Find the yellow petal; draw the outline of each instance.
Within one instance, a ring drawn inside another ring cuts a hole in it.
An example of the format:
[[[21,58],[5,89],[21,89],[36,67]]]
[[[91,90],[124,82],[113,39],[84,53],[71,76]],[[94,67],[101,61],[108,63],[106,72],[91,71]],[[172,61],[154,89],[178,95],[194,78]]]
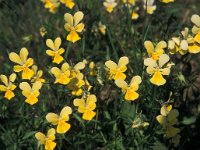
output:
[[[85,112],[82,117],[84,120],[88,120],[88,121],[93,119],[93,117],[97,114],[93,111],[91,111],[89,110]]]
[[[160,68],[164,66],[162,65],[165,65],[169,60],[169,56],[166,54],[162,54],[161,56],[160,54],[159,61],[158,63]]]
[[[66,30],[70,32],[72,29],[73,31],[73,25],[72,27],[69,23],[65,23],[64,27],[65,29]]]
[[[5,84],[4,85],[8,86],[8,78],[4,75],[0,75],[0,77],[1,81]]]
[[[55,40],[55,50],[59,50],[59,48],[61,44],[61,38],[59,37],[58,36]]]
[[[152,83],[159,86],[162,85],[163,85],[167,82],[166,81],[163,77],[160,71],[156,71],[151,79],[150,78],[151,83]]]
[[[87,97],[86,104],[87,105],[89,105],[91,103],[95,103],[97,100],[95,95],[90,95]]]
[[[9,100],[11,100],[15,95],[11,90],[7,90],[5,93],[4,97],[8,99]]]
[[[33,82],[32,90],[35,91],[36,89],[36,91],[40,89],[42,87],[42,83],[38,81],[34,83]]]
[[[55,56],[55,51],[50,50],[46,50],[46,54],[50,56]]]
[[[15,65],[13,69],[15,72],[21,72],[23,69],[23,67],[19,65]]]
[[[114,62],[110,60],[105,62],[105,66],[110,69],[112,69],[117,68],[117,64]]]
[[[120,79],[125,80],[126,79],[126,75],[123,73],[119,71],[118,70],[114,77],[114,80],[116,80]]]
[[[194,53],[195,54],[200,52],[200,46],[196,45],[198,44],[192,43],[194,44],[190,44],[188,47],[188,49],[190,53]]]
[[[65,59],[59,54],[55,54],[54,59],[53,57],[53,62],[59,64]]]
[[[127,89],[125,96],[125,99],[128,100],[136,100],[139,96],[139,94],[133,90],[131,89]]]
[[[119,60],[118,65],[119,67],[124,66],[126,66],[129,62],[129,61],[128,57],[124,56],[125,57],[121,57]]]
[[[151,75],[154,74],[157,69],[153,67],[147,67],[146,69],[147,73]]]
[[[25,101],[27,103],[31,105],[32,105],[38,102],[38,98],[34,96],[32,96],[28,97]]]
[[[72,31],[68,34],[67,39],[69,41],[70,41],[74,43],[79,40],[81,39],[77,33],[75,32],[77,31]]]
[[[167,121],[166,119],[166,116],[160,115],[156,117],[156,119],[165,129]]]
[[[23,63],[20,57],[18,56],[20,55],[15,54],[17,53],[12,52],[9,54],[9,58],[12,62],[22,65],[20,64],[24,64]]]
[[[151,57],[153,52],[154,52],[154,47],[151,41],[145,41],[144,44],[145,47],[149,56]]]
[[[131,79],[130,86],[133,84],[137,84],[137,85],[141,83],[142,81],[140,76],[135,76]]]
[[[24,64],[26,62],[28,55],[28,50],[26,48],[22,48],[20,51],[20,58]]]
[[[78,63],[74,66],[75,70],[81,70],[85,68],[85,63],[81,62]]]
[[[192,14],[191,21],[193,23],[198,27],[200,27],[200,16],[196,14],[194,14],[193,16]]]
[[[122,79],[117,79],[119,80],[115,80],[115,83],[118,87],[123,89],[127,88],[127,83]]]
[[[70,128],[72,126],[64,121],[59,121],[58,125],[57,126],[57,130],[56,128],[57,133],[61,134],[66,133]]]
[[[48,130],[47,135],[48,139],[51,140],[55,140],[55,134],[56,132],[54,128],[52,128]]]
[[[200,44],[200,29],[199,32],[195,35],[194,40],[198,43]]]
[[[22,79],[26,79],[30,80],[31,78],[34,74],[34,73],[31,69],[27,68],[24,68],[22,72]]]
[[[25,66],[28,67],[32,66],[33,64],[33,59],[31,58],[27,58],[29,59],[25,62]]]
[[[84,24],[83,23],[79,23],[75,28],[75,31],[80,33],[81,32],[82,32],[84,28]]]
[[[3,85],[0,85],[0,91],[6,91],[7,89],[7,87]]]
[[[47,140],[45,144],[45,150],[54,150],[55,146],[56,148],[56,143],[51,140]]]
[[[38,131],[35,135],[36,139],[38,140],[40,144],[44,144],[45,143],[45,139],[46,137],[43,133],[39,132]]]
[[[12,73],[9,77],[10,82],[14,82],[16,78],[16,74],[14,73]]]
[[[71,14],[67,13],[64,15],[64,20],[68,23],[69,23],[70,26],[73,26],[73,16]]]
[[[48,113],[46,116],[46,120],[54,125],[56,125],[58,122],[59,116],[57,114],[53,113]]]
[[[172,107],[172,105],[167,106],[165,105],[162,106],[160,111],[161,115],[166,116],[167,116],[170,111],[171,111]]]
[[[60,117],[62,119],[66,121],[70,120],[69,119],[69,115],[73,112],[72,111],[71,107],[67,106],[65,107],[61,110]]]
[[[51,69],[51,73],[55,75],[53,76],[57,76],[56,77],[62,73],[62,72],[59,68],[55,67],[54,67],[52,68]]]
[[[180,133],[180,129],[172,126],[170,125],[168,125],[166,129],[168,130],[166,130],[166,134],[167,138],[169,138],[173,137],[179,133]]]
[[[156,48],[156,52],[162,50],[167,47],[167,43],[164,41],[160,41],[156,46],[155,50]]]
[[[31,91],[32,90],[30,85],[26,82],[23,82],[19,84],[19,88],[22,90]]]
[[[144,60],[144,65],[146,66],[153,67],[154,68],[158,66],[156,61],[155,60],[151,58],[148,58]]]
[[[77,107],[81,106],[84,106],[85,104],[85,100],[83,99],[74,99],[73,103],[74,105],[75,106],[79,106]]]
[[[79,11],[75,13],[74,16],[74,26],[78,26],[76,25],[82,20],[84,15],[83,12]]]
[[[48,47],[55,51],[55,46],[52,40],[51,39],[47,39],[46,42],[47,47]]]

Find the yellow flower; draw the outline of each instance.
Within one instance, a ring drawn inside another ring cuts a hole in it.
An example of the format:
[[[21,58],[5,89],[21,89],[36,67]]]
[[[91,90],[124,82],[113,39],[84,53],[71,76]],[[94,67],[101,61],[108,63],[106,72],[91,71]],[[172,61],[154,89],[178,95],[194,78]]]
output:
[[[55,130],[56,129],[52,128],[48,130],[47,135],[43,134],[44,133],[38,132],[36,133],[35,136],[38,141],[39,144],[41,145],[45,145],[45,150],[52,150],[56,147],[56,143],[54,142],[55,138]]]
[[[71,14],[67,13],[64,16],[64,18],[66,22],[64,26],[65,29],[69,32],[71,32],[67,35],[66,40],[70,41],[74,43],[79,40],[81,39],[77,33],[78,31],[78,33],[82,32],[84,28],[84,24],[79,22],[83,19],[84,15],[81,11],[79,11],[75,13],[73,17]]]
[[[135,11],[132,11],[131,18],[133,20],[137,20],[139,18],[139,14]]]
[[[117,64],[114,62],[110,60],[105,62],[105,66],[107,67],[109,75],[109,79],[115,79],[113,80],[122,79],[124,80],[126,77],[126,75],[124,73],[127,69],[126,65],[130,62],[129,61],[128,57],[124,56],[123,58],[122,56],[119,60],[118,64]]]
[[[143,4],[144,8],[144,10],[145,8],[148,14],[153,14],[156,9],[156,5],[153,5],[155,0],[143,0],[144,6]]]
[[[40,94],[39,90],[41,89],[42,85],[42,83],[38,81],[34,83],[33,83],[32,87],[28,84],[30,83],[24,82],[20,83],[20,84],[19,86],[22,91],[22,93],[26,98],[25,102],[30,104],[31,105],[32,105],[38,102],[38,97]]]
[[[71,10],[75,5],[75,4],[73,0],[60,0],[60,2],[66,5],[66,7],[70,8]]]
[[[106,1],[102,4],[106,7],[107,12],[111,13],[116,6],[117,6],[117,2],[114,0],[104,0]]]
[[[126,4],[134,6],[135,4],[135,0],[122,0],[123,3]]]
[[[76,76],[72,78],[70,82],[67,87],[71,90],[72,90],[72,95],[80,96],[83,92],[82,88],[81,88],[84,84],[85,86],[85,81],[83,79],[84,77],[82,73],[78,73],[77,75],[76,73]]]
[[[98,27],[99,31],[104,35],[106,34],[106,26],[100,22],[99,21]]]
[[[61,42],[61,38],[59,37],[57,37],[54,42],[50,39],[47,39],[46,41],[46,45],[50,48],[52,49],[50,50],[46,50],[47,55],[52,56],[53,58],[53,62],[59,64],[64,60],[62,56],[60,55],[62,54],[66,51],[62,48],[60,48]]]
[[[45,27],[42,26],[40,29],[40,34],[43,38],[47,33],[47,32],[45,28]]]
[[[53,125],[57,125],[56,132],[60,134],[66,133],[70,128],[72,126],[68,123],[66,122],[69,121],[69,115],[72,114],[72,110],[71,107],[67,106],[66,106],[61,110],[60,115],[58,115],[54,113],[48,113],[46,116],[46,120],[52,124]]]
[[[145,41],[144,44],[145,47],[149,56],[150,57],[155,60],[158,60],[159,56],[164,53],[164,48],[168,47],[167,46],[166,42],[165,41],[161,41],[154,47],[153,43],[150,41]]]
[[[141,82],[141,77],[139,76],[134,76],[131,80],[130,84],[128,85],[123,79],[119,79],[115,81],[115,84],[120,88],[121,88],[123,93],[125,93],[125,100],[132,101],[136,100],[139,96],[139,95],[136,91],[138,90],[139,86],[139,85]]]
[[[45,5],[45,8],[50,9],[48,10],[52,13],[55,13],[57,10],[60,4],[58,1],[59,0],[42,0]]]
[[[34,66],[33,64],[32,69],[34,72],[34,76],[32,78],[31,82],[35,82],[38,81],[42,83],[46,82],[44,81],[46,80],[42,78],[43,72],[42,70],[38,70],[38,68],[35,64]]]
[[[195,14],[191,17],[191,21],[194,25],[192,29],[192,33],[199,36],[198,34],[200,34],[200,16]],[[198,39],[198,38],[197,37],[197,39]]]
[[[79,71],[82,70],[85,68],[85,63],[83,62],[78,62],[75,66],[71,66],[70,69],[70,77],[73,78],[77,78],[75,77],[79,75],[77,74],[83,74]]]
[[[166,3],[174,2],[174,0],[160,0],[161,2]]]
[[[29,67],[31,67],[33,64],[33,59],[31,58],[27,58],[28,56],[28,50],[26,48],[22,48],[20,51],[20,54],[19,55],[14,52],[11,52],[9,55],[9,59],[13,62],[18,64],[20,65],[15,65],[14,67],[14,71],[17,72],[22,72],[22,79],[29,79],[30,81],[31,77],[35,74],[34,73]]]
[[[179,133],[180,131],[180,129],[172,126],[176,125],[178,123],[177,116],[178,118],[179,114],[178,110],[174,109],[172,109],[172,106],[168,105],[170,106],[164,106],[166,105],[162,106],[161,111],[160,110],[161,115],[158,115],[156,118],[158,122],[162,125],[165,130],[166,128],[166,136],[169,138],[173,137]]]
[[[188,33],[189,31],[188,27],[187,29],[186,27],[181,33],[186,40],[187,40],[188,46],[188,52],[191,53],[199,53],[200,51],[200,39],[198,39],[198,34],[194,37],[192,36]],[[196,28],[195,31],[197,30]],[[200,30],[199,32],[200,34]],[[199,33],[199,37],[200,35]]]
[[[188,51],[188,44],[187,40],[182,40],[178,37],[173,37],[172,39],[168,41],[168,47],[171,54],[174,54],[178,52],[182,55],[186,54]]]
[[[95,68],[95,64],[92,60],[89,64],[89,72],[90,76],[95,76],[96,74],[95,70],[94,66]]]
[[[167,82],[166,81],[163,77],[163,75],[169,75],[170,73],[171,66],[173,65],[173,63],[171,64],[169,62],[165,68],[162,67],[169,61],[169,56],[166,54],[162,54],[157,61],[151,58],[148,58],[144,60],[144,65],[148,67],[147,68],[146,70],[148,74],[153,75],[151,79],[150,78],[150,82],[158,86],[163,85]]]
[[[70,70],[69,70],[70,68],[68,63],[64,63],[61,67],[61,69],[57,68],[58,67],[54,67],[51,69],[51,73],[56,77],[55,83],[58,83],[66,85],[70,82]]]
[[[4,75],[0,75],[0,78],[2,82],[4,85],[0,85],[0,91],[6,92],[5,93],[4,97],[8,99],[9,100],[11,100],[15,95],[13,92],[13,90],[17,87],[12,83],[14,82],[16,78],[16,74],[14,73],[9,76],[9,81],[8,78]]]
[[[97,114],[93,111],[96,107],[96,96],[94,95],[88,95],[87,98],[78,99],[74,99],[73,104],[75,105],[73,106],[78,106],[78,112],[83,113],[82,119],[83,118],[85,120],[92,120],[92,118]]]

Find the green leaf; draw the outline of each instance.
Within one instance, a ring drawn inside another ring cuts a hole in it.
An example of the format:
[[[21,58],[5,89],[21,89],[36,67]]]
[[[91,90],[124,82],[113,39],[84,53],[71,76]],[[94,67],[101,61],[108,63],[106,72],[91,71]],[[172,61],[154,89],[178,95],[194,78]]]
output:
[[[192,124],[196,122],[196,117],[194,116],[190,116],[192,117],[184,117],[182,122],[184,125],[188,125]]]

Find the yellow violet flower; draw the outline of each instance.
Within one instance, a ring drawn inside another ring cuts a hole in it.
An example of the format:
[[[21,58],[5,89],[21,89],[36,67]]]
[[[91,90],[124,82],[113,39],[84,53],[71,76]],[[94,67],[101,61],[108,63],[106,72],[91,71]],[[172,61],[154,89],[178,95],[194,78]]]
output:
[[[57,10],[60,4],[58,1],[59,0],[43,0],[41,1],[45,4],[45,8],[50,9],[48,10],[52,13],[56,13]]]
[[[138,10],[133,10],[131,14],[131,19],[133,20],[137,20],[139,17],[139,15],[136,11]]]
[[[68,83],[68,87],[71,91],[72,89],[72,95],[80,96],[83,92],[83,89],[81,88],[84,84],[85,86],[85,81],[83,79],[84,77],[82,73],[78,73],[77,75],[76,73],[76,76],[72,78],[69,84]]]
[[[106,34],[106,26],[100,22],[99,21],[98,27],[99,31],[104,35]]]
[[[136,100],[139,96],[139,95],[136,91],[138,90],[139,86],[139,85],[141,82],[142,81],[140,76],[134,76],[131,80],[130,84],[129,85],[122,79],[115,80],[115,84],[120,88],[122,89],[122,91],[125,95],[125,100],[129,101],[133,101]]]
[[[15,95],[13,92],[13,91],[16,87],[17,86],[12,83],[14,82],[16,78],[16,74],[14,73],[10,75],[9,78],[9,79],[4,75],[0,75],[0,78],[2,82],[4,85],[0,85],[0,91],[6,92],[5,93],[4,97],[8,99],[9,100],[11,100]]]
[[[174,0],[160,0],[161,2],[166,3],[174,2]]]
[[[88,121],[93,119],[96,114],[93,110],[96,108],[96,96],[94,95],[88,95],[87,98],[78,99],[74,99],[73,104],[75,105],[73,106],[78,106],[78,112],[83,113],[83,116],[81,117],[85,120],[89,120]]]
[[[39,90],[41,89],[42,85],[42,83],[38,81],[34,83],[33,83],[32,87],[28,84],[30,83],[24,82],[20,83],[20,84],[19,86],[22,91],[22,93],[26,98],[25,102],[30,104],[31,105],[32,105],[38,102],[38,97],[40,94]]]
[[[58,83],[66,85],[70,82],[70,67],[68,63],[64,63],[61,67],[61,69],[57,68],[58,67],[54,67],[51,69],[51,73],[56,77],[56,79],[54,83]]]
[[[70,67],[70,75],[71,73],[70,77],[72,78],[76,78],[75,77],[79,75],[77,74],[83,74],[79,71],[82,70],[85,68],[85,63],[83,62],[79,62],[75,65]]]
[[[69,32],[71,32],[67,35],[66,40],[70,41],[74,43],[79,40],[81,39],[77,33],[77,32],[80,33],[82,32],[84,28],[84,24],[82,23],[80,23],[84,16],[83,12],[79,11],[75,13],[73,17],[71,14],[67,13],[64,16],[64,18],[66,22],[64,26],[65,29]]]
[[[75,5],[75,4],[73,0],[60,0],[60,2],[66,5],[66,7],[70,8],[71,10]]]
[[[52,124],[53,125],[57,125],[56,130],[57,133],[61,134],[65,133],[70,129],[71,125],[68,123],[66,122],[69,121],[69,115],[72,114],[72,110],[71,107],[67,106],[66,106],[61,110],[60,115],[58,115],[54,113],[48,113],[46,116],[46,120]]]
[[[36,133],[35,136],[38,141],[39,145],[45,145],[45,150],[52,150],[56,147],[56,143],[54,142],[55,138],[55,133],[56,133],[54,128],[52,128],[48,130],[47,135],[43,134],[44,133],[38,132]]]
[[[51,50],[46,50],[46,54],[53,57],[53,62],[59,64],[65,59],[60,55],[62,54],[66,51],[62,48],[60,48],[61,42],[61,38],[59,37],[57,37],[54,42],[50,39],[47,39],[46,42],[47,47],[51,48]]]
[[[126,65],[130,62],[129,61],[128,57],[124,56],[123,58],[122,56],[119,60],[118,64],[117,64],[114,62],[110,60],[105,62],[105,66],[107,67],[109,75],[109,79],[115,79],[113,80],[122,79],[124,80],[126,77],[126,75],[124,73],[127,69]]]
[[[200,51],[200,40],[198,38],[198,34],[194,37],[189,34],[188,31],[189,33],[189,29],[187,28],[185,28],[181,33],[186,40],[187,40],[188,46],[188,52],[191,53],[199,53]],[[197,35],[197,38],[194,38],[196,37]]]
[[[135,0],[122,0],[123,3],[126,4],[130,5],[135,6]]]
[[[34,75],[31,80],[31,82],[35,82],[40,81],[38,82],[44,83],[45,81],[46,80],[42,78],[43,72],[42,70],[38,70],[38,68],[35,64],[34,66],[33,64],[32,69],[34,71]]]
[[[28,56],[28,50],[26,48],[22,48],[20,51],[19,55],[14,52],[11,52],[9,55],[9,59],[13,62],[18,64],[20,65],[15,65],[14,67],[14,71],[17,72],[22,72],[22,79],[29,79],[30,81],[31,77],[35,74],[34,73],[29,67],[31,67],[33,64],[33,59],[31,58],[27,58]]]
[[[187,40],[182,40],[178,37],[173,37],[172,39],[168,41],[168,47],[171,54],[174,54],[178,52],[182,55],[185,55],[188,51],[188,44]]]
[[[194,25],[192,29],[192,33],[196,35],[197,37],[195,38],[199,39],[200,33],[200,16],[196,14],[194,14],[193,16],[192,14],[191,21]]]
[[[92,60],[89,64],[89,72],[90,76],[95,76],[96,75],[95,68],[95,64]]]
[[[147,68],[146,70],[148,74],[153,75],[151,79],[150,78],[150,82],[158,86],[163,85],[167,82],[166,81],[163,77],[163,75],[169,75],[170,73],[171,66],[174,64],[167,64],[167,65],[164,69],[163,67],[169,60],[169,56],[167,54],[163,54],[159,57],[158,61],[155,60],[151,58],[148,58],[144,60],[144,65],[148,67]]]
[[[152,14],[153,14],[156,9],[156,5],[153,5],[155,0],[143,0],[144,5],[144,9],[146,9],[147,13],[151,15]]]
[[[171,106],[164,106],[166,105],[162,106],[161,111],[160,110],[161,115],[158,115],[156,118],[158,122],[162,125],[165,130],[166,128],[166,134],[168,138],[174,137],[176,135],[180,132],[180,129],[172,126],[175,125],[178,123],[177,116],[178,118],[179,114],[178,110],[174,109],[173,110]]]
[[[144,43],[144,47],[145,47],[149,56],[150,57],[155,60],[158,60],[159,56],[164,53],[164,48],[168,47],[167,46],[166,42],[165,41],[161,41],[154,47],[153,43],[150,41],[145,41]]]
[[[117,2],[114,0],[104,0],[106,1],[102,4],[106,7],[107,12],[111,13],[116,6],[117,6]]]

